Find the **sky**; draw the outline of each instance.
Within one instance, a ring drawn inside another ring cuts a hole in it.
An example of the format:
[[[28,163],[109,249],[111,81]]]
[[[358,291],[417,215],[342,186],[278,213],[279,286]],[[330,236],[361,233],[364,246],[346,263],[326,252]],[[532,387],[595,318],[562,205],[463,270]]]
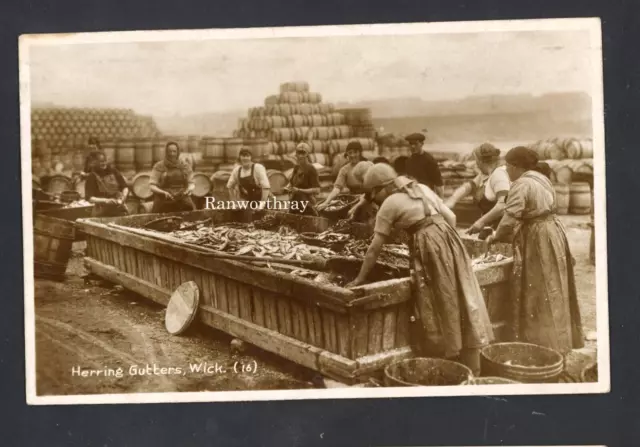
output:
[[[526,94],[539,95],[552,92],[579,91],[590,93],[593,54],[588,32],[579,30],[553,31],[501,31],[461,34],[423,34],[387,36],[358,36],[147,42],[61,44],[53,46],[32,46],[30,50],[31,90],[33,103],[53,103],[60,106],[133,108],[138,113],[159,116],[240,110],[262,105],[266,96],[278,93],[280,83],[290,81],[307,81],[312,91],[322,94],[324,102],[344,102],[399,97],[417,97],[426,100],[446,100],[475,95],[498,94]]]

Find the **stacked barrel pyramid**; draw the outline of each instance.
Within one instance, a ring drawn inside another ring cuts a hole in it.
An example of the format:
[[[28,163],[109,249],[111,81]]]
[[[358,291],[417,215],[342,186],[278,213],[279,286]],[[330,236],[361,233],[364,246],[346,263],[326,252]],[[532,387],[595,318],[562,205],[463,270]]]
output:
[[[327,166],[331,166],[335,155],[344,152],[348,143],[353,140],[360,140],[364,151],[370,155],[375,151],[375,131],[372,124],[370,109],[336,109],[332,103],[323,103],[321,94],[310,91],[308,82],[287,82],[280,85],[280,93],[266,97],[263,106],[249,108],[247,117],[239,120],[238,128],[234,133],[234,137],[246,140],[265,140],[263,156],[270,157],[286,156],[292,153],[298,143],[304,141],[308,143],[312,150],[312,158],[314,162]]]

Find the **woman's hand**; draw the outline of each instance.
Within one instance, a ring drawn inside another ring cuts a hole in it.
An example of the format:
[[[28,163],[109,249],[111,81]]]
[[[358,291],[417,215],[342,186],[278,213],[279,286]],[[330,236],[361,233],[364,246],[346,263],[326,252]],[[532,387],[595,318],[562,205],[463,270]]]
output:
[[[358,209],[359,209],[360,205],[360,203],[358,203],[352,207],[348,212],[347,217],[349,220],[353,220]]]
[[[491,246],[492,244],[496,243],[495,236],[493,233],[492,235],[490,235],[485,239],[485,243],[487,246]]]
[[[475,222],[474,223],[471,227],[467,229],[467,233],[470,234],[476,234],[480,232],[485,227],[484,223],[479,220]]]
[[[167,191],[162,191],[163,195],[166,199],[173,200],[174,198],[172,194],[171,194]]]
[[[316,211],[321,211],[325,209],[328,205],[329,204],[325,201],[321,202],[323,203],[318,204],[316,208],[318,210]]]
[[[299,192],[299,188],[291,186],[289,189],[291,193],[294,193]]]
[[[363,284],[365,282],[358,277],[344,286],[346,288],[352,288],[357,287]]]

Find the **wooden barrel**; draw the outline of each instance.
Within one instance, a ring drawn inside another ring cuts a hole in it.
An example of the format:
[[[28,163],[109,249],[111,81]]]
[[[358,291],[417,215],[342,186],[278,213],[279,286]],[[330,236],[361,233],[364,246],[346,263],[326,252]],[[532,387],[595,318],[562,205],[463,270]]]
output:
[[[34,218],[33,227],[34,269],[34,276],[42,278],[59,279],[63,278],[70,258],[72,245],[75,239],[75,227],[73,221],[52,218],[41,214],[36,214]]]
[[[293,141],[281,141],[279,144],[279,155],[287,155],[290,153],[294,152],[296,147],[297,143]]]
[[[312,105],[307,102],[304,103],[300,104],[299,104],[297,108],[300,115],[310,115],[313,113],[313,109]]]
[[[287,82],[280,85],[280,93],[293,92],[309,92],[309,84],[304,81],[290,81],[292,82]]]
[[[165,156],[166,145],[167,141],[163,139],[155,139],[152,143],[152,164],[155,164],[156,162],[164,160]]]
[[[326,166],[328,165],[328,158],[325,153],[318,152],[316,152],[312,154],[312,162],[317,163],[321,165]]]
[[[194,184],[195,182],[195,188],[192,194],[196,197],[205,197],[210,193],[212,188],[212,184],[210,178],[205,174],[200,172],[196,172],[193,176]]]
[[[355,138],[354,140],[358,141],[362,145],[363,151],[374,151],[375,149],[375,142],[373,139],[369,138]]]
[[[321,103],[322,99],[322,98],[321,94],[312,92],[308,92],[308,95],[306,96],[307,102],[313,104],[317,104]],[[327,112],[323,112],[327,114],[329,110],[327,107]]]
[[[332,137],[332,128],[330,127],[325,126],[321,127],[315,128],[315,139],[325,141],[330,140]]]
[[[140,139],[136,142],[135,151],[135,165],[138,170],[150,170],[153,165],[153,147],[151,139],[143,138],[145,139]]]
[[[276,105],[274,111],[274,115],[277,115],[285,117],[294,114],[291,112],[293,112],[290,104],[284,103],[283,103]]]
[[[116,142],[112,139],[108,139],[101,143],[101,148],[104,153],[107,160],[107,163],[112,164],[116,164]]]
[[[150,172],[143,172],[135,175],[131,182],[131,189],[134,195],[139,198],[145,200],[149,199],[154,195],[150,188]]]
[[[194,153],[198,152],[199,141],[199,137],[191,135],[190,137],[189,135],[187,142],[187,147],[184,149],[190,153]]]
[[[135,170],[135,149],[133,141],[130,139],[123,139],[118,142],[116,148],[116,165],[118,169],[122,172],[133,171]]]
[[[254,139],[250,140],[244,140],[244,146],[250,149],[252,154],[252,158],[254,161],[258,161],[264,157],[266,149],[267,140],[261,139]]]
[[[289,127],[294,128],[298,128],[304,126],[306,120],[304,115],[292,115],[287,117],[286,118],[286,126]],[[285,126],[281,126],[279,127],[283,127]]]
[[[580,141],[581,149],[581,158],[584,159],[588,159],[593,158],[593,140],[589,138],[590,139],[584,139]]]
[[[284,92],[280,94],[279,101],[282,104],[297,104],[302,102],[302,96],[299,92],[295,92],[287,91],[289,92]]]
[[[582,147],[579,140],[573,138],[569,138],[564,141],[564,150],[566,154],[569,159],[579,159],[583,158],[582,155]]]
[[[234,138],[227,139],[206,137],[203,138],[204,150],[202,157],[207,162],[216,164],[225,162],[228,153],[227,140],[230,140],[234,142],[239,142],[240,146],[242,143],[242,139]],[[233,148],[233,144],[229,145]]]
[[[590,185],[585,182],[577,182],[570,185],[570,195],[569,210],[570,214],[585,215],[591,213],[591,192]]]
[[[271,170],[267,170],[267,176],[269,180],[271,191],[272,193],[277,195],[283,193],[284,187],[288,184],[288,180],[285,175],[281,171],[277,170],[269,169]]]
[[[483,348],[481,352],[481,366],[482,372],[485,376],[500,377],[525,383],[555,383],[564,368],[564,357],[558,352],[552,349],[532,344],[509,342],[507,343],[496,343]]]
[[[569,164],[564,160],[556,164],[553,169],[555,173],[556,179],[558,183],[566,184],[570,184],[572,180],[573,176],[573,172]]]
[[[243,140],[238,138],[227,138],[223,140],[224,142],[224,159],[220,161],[220,163],[229,162],[234,162],[238,160],[240,150],[243,148]]]
[[[554,187],[556,195],[556,210],[557,214],[562,215],[568,214],[570,199],[570,188],[568,184],[555,183]]]
[[[265,145],[265,156],[276,155],[278,151],[278,145],[277,143],[272,141],[268,141]]]
[[[294,141],[298,142],[308,139],[308,135],[310,131],[309,127],[304,126],[302,127],[298,127],[294,129],[295,135]]]
[[[266,129],[287,127],[288,123],[288,118],[292,118],[290,117],[274,116],[269,116],[271,117],[266,117],[264,120],[266,124]]]
[[[345,152],[348,144],[351,140],[347,139],[336,139],[338,140],[334,140],[331,142],[335,153]]]
[[[341,126],[345,125],[345,118],[343,114],[337,112],[333,112],[328,114],[328,120],[330,120],[332,126]]]
[[[70,178],[66,176],[61,174],[57,174],[50,177],[48,183],[47,192],[51,194],[58,195],[65,191],[72,190],[73,186],[72,182]]]
[[[312,149],[312,153],[318,153],[322,154],[325,150],[327,146],[327,141],[313,140],[309,142],[309,146],[310,145]]]
[[[228,191],[226,186],[230,176],[231,171],[225,170],[217,170],[210,178],[212,187],[211,189],[211,193],[217,200],[221,200],[228,199],[229,197]]]
[[[311,121],[309,121],[309,125],[313,127],[320,127],[324,125],[326,123],[325,116],[320,114],[315,114],[317,115],[311,115],[307,118]]]

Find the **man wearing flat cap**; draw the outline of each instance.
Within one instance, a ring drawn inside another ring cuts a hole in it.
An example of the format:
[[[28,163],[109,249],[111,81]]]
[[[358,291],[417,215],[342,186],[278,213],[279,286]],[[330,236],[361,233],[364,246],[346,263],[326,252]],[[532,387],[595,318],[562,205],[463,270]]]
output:
[[[425,137],[423,133],[412,133],[404,138],[409,144],[411,151],[411,155],[406,163],[406,174],[415,179],[420,183],[427,186],[441,197],[443,197],[443,183],[441,173],[437,162],[433,156],[426,152],[423,148]]]

